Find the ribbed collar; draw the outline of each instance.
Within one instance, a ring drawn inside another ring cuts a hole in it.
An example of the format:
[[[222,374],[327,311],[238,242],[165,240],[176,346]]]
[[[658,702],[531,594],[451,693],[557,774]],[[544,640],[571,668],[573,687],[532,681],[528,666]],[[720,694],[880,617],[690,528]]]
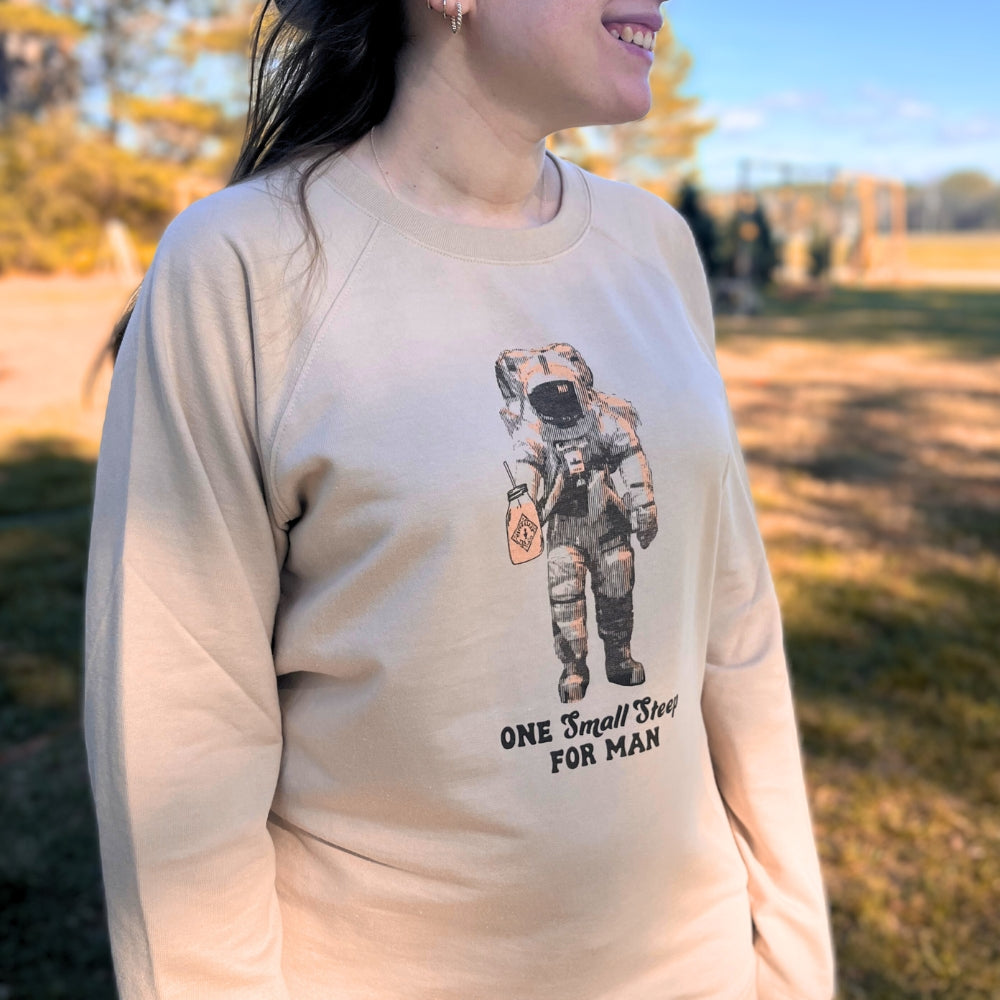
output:
[[[559,254],[573,246],[582,238],[590,226],[591,208],[590,190],[583,172],[577,165],[554,154],[546,148],[545,153],[553,162],[561,175],[562,195],[558,212],[552,219],[540,226],[524,229],[507,229],[467,225],[419,210],[390,192],[345,155],[336,155],[322,172],[322,176],[345,196],[366,211],[419,243],[453,256],[482,261],[514,263],[539,261]]]

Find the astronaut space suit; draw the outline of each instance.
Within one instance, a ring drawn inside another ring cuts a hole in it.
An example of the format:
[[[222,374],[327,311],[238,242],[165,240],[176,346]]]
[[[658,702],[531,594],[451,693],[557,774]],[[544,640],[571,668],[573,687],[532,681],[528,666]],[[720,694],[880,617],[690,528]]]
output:
[[[500,413],[514,441],[516,467],[537,507],[545,534],[548,570],[548,589],[556,654],[564,667],[557,687],[562,703],[583,699],[589,683],[585,584],[590,571],[598,633],[604,644],[606,676],[611,683],[637,686],[645,681],[644,665],[632,658],[634,553],[629,534],[634,531],[643,550],[651,543],[657,532],[657,516],[650,470],[636,431],[638,417],[632,403],[594,390],[592,372],[577,350],[567,344],[555,344],[535,350],[507,350],[496,361],[496,376],[507,407]]]

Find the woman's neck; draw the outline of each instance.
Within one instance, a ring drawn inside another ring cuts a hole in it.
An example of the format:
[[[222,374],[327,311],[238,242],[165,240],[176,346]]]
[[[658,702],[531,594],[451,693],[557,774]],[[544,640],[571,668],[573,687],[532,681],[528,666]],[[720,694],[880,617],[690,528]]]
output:
[[[544,141],[520,147],[507,142],[502,152],[484,140],[477,142],[474,129],[461,139],[454,128],[431,131],[407,126],[391,116],[346,150],[346,155],[398,198],[427,213],[469,225],[515,229],[532,228],[550,221],[558,212],[561,200],[559,171],[545,154]]]

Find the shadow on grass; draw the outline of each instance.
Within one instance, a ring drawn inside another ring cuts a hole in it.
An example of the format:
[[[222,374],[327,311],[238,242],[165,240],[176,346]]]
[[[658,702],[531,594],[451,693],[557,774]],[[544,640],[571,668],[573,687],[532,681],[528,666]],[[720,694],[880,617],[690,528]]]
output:
[[[949,389],[947,403],[933,380],[888,379],[885,386],[858,385],[846,359],[841,373],[807,368],[799,382],[784,373],[767,396],[752,395],[739,421],[764,433],[746,454],[751,463],[768,468],[769,512],[777,526],[766,539],[780,591],[786,640],[834,918],[843,997],[891,1000],[920,996],[958,1000],[996,1000],[1000,986],[1000,948],[996,945],[995,916],[1000,906],[1000,663],[1000,481],[996,474],[1000,398],[966,393],[961,380]],[[813,397],[823,405],[799,443],[780,436],[785,413],[801,411]],[[838,392],[810,396],[810,380]]]
[[[972,561],[969,571],[942,569],[923,572],[888,559],[879,578],[864,582],[805,579],[785,603],[786,639],[834,923],[842,997],[877,1000],[930,997],[952,1000],[995,1000],[1000,982],[1000,953],[994,932],[1000,897],[1000,771],[1000,668],[995,641],[1000,632],[1000,581],[995,560]],[[844,553],[816,551],[816,561],[845,559]],[[895,568],[907,586],[897,589],[891,575]]]
[[[14,443],[0,457],[0,845],[0,995],[7,1000],[111,1000],[115,997],[107,938],[96,832],[80,726],[82,607],[94,463],[66,439]]]
[[[940,570],[922,573],[898,566],[907,579],[906,591],[896,594],[885,578],[864,582],[807,579],[785,602],[786,640],[798,697],[825,710],[806,716],[802,736],[811,759],[833,759],[889,777],[914,777],[978,806],[1000,801],[1000,776],[995,765],[1000,756],[1000,671],[994,643],[1000,632],[1000,579],[986,571],[981,573]],[[817,560],[843,558],[838,553],[815,551]]]
[[[995,638],[1000,634],[1000,483],[976,477],[959,479],[938,473],[932,448],[928,466],[908,441],[877,436],[848,401],[834,419],[814,458],[788,465],[824,484],[870,487],[912,509],[915,515],[894,531],[876,504],[865,507],[856,502],[857,493],[811,493],[811,517],[815,523],[848,529],[857,542],[839,546],[778,535],[769,540],[769,548],[795,554],[783,602],[786,638],[798,692],[804,700],[831,707],[814,728],[806,723],[803,734],[810,755],[847,761],[887,774],[895,768],[979,805],[1000,801],[1000,666]],[[764,460],[781,467],[772,455]]]
[[[68,440],[50,439],[13,444],[0,458],[0,730],[2,743],[18,743],[77,715],[79,702],[82,605],[94,467],[93,459],[81,455]]]
[[[719,342],[723,344],[728,335],[737,333],[742,337],[773,337],[776,333],[802,340],[820,340],[826,343],[859,341],[868,344],[909,344],[925,342],[946,343],[956,358],[1000,355],[1000,293],[991,291],[945,290],[939,289],[877,290],[833,288],[821,296],[803,296],[791,298],[777,290],[766,296],[763,315],[746,320],[720,316],[718,323]]]
[[[957,1000],[995,1000],[1000,982],[1000,948],[996,946],[995,924],[1000,898],[1000,771],[1000,662],[995,641],[1000,633],[1000,577],[995,556],[984,549],[958,561],[948,555],[937,565],[919,553],[866,552],[864,566],[873,568],[869,578],[850,565],[858,554],[820,545],[798,556],[799,573],[782,580],[785,634],[835,928],[843,998],[890,1000],[921,996]]]

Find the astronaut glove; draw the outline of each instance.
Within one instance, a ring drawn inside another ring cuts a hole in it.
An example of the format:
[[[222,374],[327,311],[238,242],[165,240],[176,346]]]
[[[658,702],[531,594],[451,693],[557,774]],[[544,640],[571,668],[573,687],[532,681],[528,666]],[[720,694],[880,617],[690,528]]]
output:
[[[636,535],[641,548],[646,549],[656,536],[658,528],[657,513],[655,502],[638,507],[635,512],[636,518]]]

